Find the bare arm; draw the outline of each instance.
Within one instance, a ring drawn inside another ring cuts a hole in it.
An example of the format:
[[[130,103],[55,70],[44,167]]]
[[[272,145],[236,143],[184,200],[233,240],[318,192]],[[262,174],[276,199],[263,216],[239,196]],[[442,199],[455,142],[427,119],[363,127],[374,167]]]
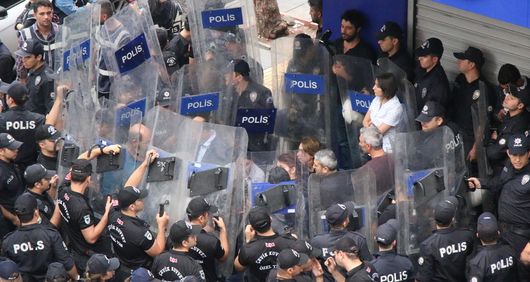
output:
[[[169,221],[169,217],[167,213],[164,213],[161,217],[157,212],[156,219],[158,227],[158,233],[154,243],[152,247],[145,252],[149,255],[149,256],[154,257],[158,255],[164,251],[166,243],[166,238],[165,233]]]
[[[223,250],[224,250],[224,254],[219,260],[222,262],[226,261],[228,257],[229,253],[229,248],[228,237],[226,227],[224,221],[222,217],[219,217],[219,219],[213,218],[214,221],[220,229],[219,236],[220,243]]]
[[[371,123],[371,113],[369,109],[368,111],[365,115],[363,121],[363,127],[370,127]]]
[[[112,154],[114,155],[120,153],[121,149],[121,145],[111,145],[105,147],[101,149],[98,147],[94,148],[79,155],[78,159],[82,159],[91,160],[96,158],[102,154]]]
[[[149,165],[155,161],[155,159],[159,157],[158,153],[154,150],[150,150],[146,153],[146,157],[145,157],[143,162],[135,170],[130,176],[125,184],[125,186],[130,186],[137,187],[140,185],[145,173],[149,166]]]
[[[391,129],[393,126],[388,125],[384,123],[381,123],[379,127],[378,126],[378,131],[379,129],[380,133],[384,135],[387,131]]]
[[[60,210],[58,204],[56,202],[54,212],[50,220],[50,223],[57,228],[61,227],[60,226],[61,218]]]
[[[60,115],[65,93],[69,89],[64,85],[59,85],[57,88],[56,92],[56,96],[52,107],[46,117],[45,123],[48,124],[55,126],[56,125]]]
[[[82,230],[81,231],[84,238],[88,243],[93,244],[97,241],[105,229],[107,225],[108,221],[108,217],[110,210],[112,206],[112,202],[111,197],[107,197],[107,200],[104,213],[97,225],[93,225]]]

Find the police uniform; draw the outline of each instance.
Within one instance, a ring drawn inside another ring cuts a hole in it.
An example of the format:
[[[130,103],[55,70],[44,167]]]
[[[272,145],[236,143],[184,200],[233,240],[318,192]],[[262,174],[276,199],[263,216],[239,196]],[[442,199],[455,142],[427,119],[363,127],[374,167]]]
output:
[[[518,170],[514,168],[510,161],[508,161],[502,171],[500,175],[490,179],[480,179],[482,189],[487,189],[493,193],[500,193],[498,200],[498,214],[502,238],[513,248],[518,257],[521,252],[530,240],[530,218],[527,213],[530,209],[530,164]],[[508,151],[512,154],[522,154],[527,152],[529,147],[527,136],[519,134],[513,134],[508,141]],[[528,267],[518,264],[519,275],[530,275]]]
[[[37,143],[43,140],[48,140],[55,143],[61,136],[61,133],[53,126],[48,124],[44,124],[36,128],[34,136]],[[57,151],[53,157],[44,155],[40,150],[37,159],[37,163],[41,164],[48,170],[57,170],[58,168],[57,155]]]
[[[488,281],[517,281],[517,275],[515,261],[517,257],[512,248],[501,243],[496,242],[490,243],[478,248],[478,252],[468,261],[466,269],[466,277],[469,282]],[[498,226],[494,215],[487,211],[479,216],[477,227],[477,234],[480,239],[487,238],[490,240],[498,237]]]
[[[132,217],[117,211],[113,211],[109,217],[109,225],[107,226],[114,250],[121,263],[120,265],[133,270],[141,267],[150,268],[153,260],[145,251],[151,248],[155,242],[156,234],[149,229],[149,224],[143,220],[137,217]],[[132,187],[118,191],[118,201],[121,208],[126,208],[137,200],[147,196],[146,190],[138,191],[134,191]]]
[[[361,265],[358,266],[346,272],[346,276],[345,277],[347,282],[368,282],[379,281],[381,280],[377,279],[377,274],[376,270],[370,263],[366,262],[362,262]]]
[[[155,277],[167,281],[171,281],[180,280],[187,276],[194,276],[202,281],[206,281],[204,272],[201,266],[189,254],[189,250],[185,251],[173,248],[155,257],[151,270]],[[169,236],[171,241],[176,242],[181,242],[187,239],[191,236],[197,235],[199,230],[183,220],[180,220],[173,224],[170,229]],[[181,249],[186,248],[182,246]]]
[[[27,85],[29,92],[29,100],[24,107],[31,112],[39,113],[44,115],[48,113],[51,109],[55,98],[52,97],[54,89],[54,81],[48,77],[45,71],[47,67],[45,63],[38,69],[29,71]]]
[[[413,81],[414,62],[413,60],[406,50],[406,48],[403,48],[401,43],[402,41],[403,33],[401,27],[397,23],[389,21],[384,23],[384,25],[380,29],[377,35],[377,40],[384,40],[388,37],[398,39],[400,45],[397,52],[391,56],[387,53],[382,53],[380,57],[386,57],[390,60],[405,72],[409,81]]]
[[[164,60],[167,72],[170,77],[174,72],[178,70],[180,66],[178,65],[178,61],[174,51],[169,50],[165,50],[163,51],[162,52],[163,60]]]
[[[62,219],[61,224],[62,229],[65,233],[68,239],[70,248],[73,250],[73,253],[78,269],[84,270],[84,263],[92,253],[110,254],[111,252],[110,243],[104,235],[103,233],[94,244],[87,243],[81,231],[84,229],[97,224],[97,220],[95,217],[87,196],[76,192],[72,191],[70,187],[66,187],[59,192],[58,201]]]
[[[458,229],[452,226],[442,229],[438,229],[430,236],[420,244],[420,256],[418,259],[418,275],[417,279],[420,281],[465,281],[465,265],[467,256],[470,255],[473,249],[473,243],[474,237],[472,232],[467,230]],[[451,196],[452,200],[447,199],[438,203],[435,209],[434,216],[436,221],[441,224],[451,224],[455,215],[457,208],[457,199]]]
[[[180,68],[184,65],[189,64],[189,59],[193,57],[193,53],[191,45],[191,42],[184,38],[180,34],[176,34],[170,41],[167,49],[171,51],[175,54],[177,62],[178,68]]]
[[[0,80],[7,83],[11,83],[16,77],[16,73],[14,71],[15,60],[12,56],[11,53],[8,48],[4,45],[2,41],[0,39]]]
[[[48,194],[48,193],[39,194],[34,192],[30,190],[27,190],[26,193],[28,193],[32,195],[37,199],[38,203],[38,208],[41,215],[41,217],[44,223],[48,223],[49,224],[55,210],[55,206],[54,202]]]
[[[11,162],[5,162],[4,160],[0,160],[0,205],[12,213],[14,213],[14,204],[16,199],[24,190],[25,185],[23,181],[22,174],[19,169],[18,166]],[[10,135],[5,133],[0,133],[0,148],[18,149],[23,144],[15,139]],[[0,237],[15,229],[15,226],[8,220],[2,217],[0,223]]]
[[[448,107],[450,89],[449,88],[449,82],[444,69],[439,62],[434,67],[434,68],[428,72],[418,66],[416,70],[414,87],[415,87],[418,110],[420,110],[427,101],[436,101],[446,108]],[[415,52],[417,56],[435,55],[441,58],[443,51],[443,46],[441,41],[436,38],[428,38]]]
[[[2,254],[16,262],[21,273],[25,281],[41,281],[45,278],[48,266],[52,262],[59,262],[68,270],[72,269],[74,262],[72,257],[68,251],[58,231],[55,229],[46,225],[35,223],[36,224],[23,225],[16,230],[5,237],[2,243]],[[24,194],[16,201],[15,208],[18,214],[32,214],[37,207],[37,201],[31,194]]]
[[[408,257],[400,255],[398,255],[394,249],[390,250],[387,250],[374,254],[375,259],[372,263],[379,275],[380,282],[410,281],[414,281],[415,275],[414,266]],[[395,219],[392,219],[378,227],[375,239],[376,239],[377,243],[387,246],[391,245],[396,239],[399,226]]]
[[[226,253],[221,246],[219,239],[214,235],[205,231],[206,230],[201,229],[201,233],[197,235],[197,245],[191,248],[188,254],[197,261],[202,267],[205,273],[206,281],[218,281],[218,277],[216,271],[216,260],[222,257]],[[200,228],[199,226],[194,228]]]

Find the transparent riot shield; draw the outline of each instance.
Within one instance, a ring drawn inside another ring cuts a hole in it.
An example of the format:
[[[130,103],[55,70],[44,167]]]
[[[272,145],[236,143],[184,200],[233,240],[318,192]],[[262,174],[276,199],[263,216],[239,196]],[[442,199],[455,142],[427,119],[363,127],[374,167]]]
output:
[[[274,104],[277,108],[275,134],[279,141],[278,146],[281,151],[296,149],[301,139],[306,136],[316,137],[323,144],[331,145],[331,103],[335,98],[335,90],[330,81],[330,73],[331,59],[329,54],[321,44],[315,44],[311,38],[279,38],[273,42],[272,49],[273,81]]]
[[[187,65],[185,65],[177,72],[177,83],[176,88],[177,97],[176,99],[178,112],[183,115],[190,116],[202,116],[208,121],[213,123],[229,125],[233,124],[232,118],[234,94],[225,82],[224,74],[224,70],[220,71],[214,63],[210,61]]]
[[[194,56],[199,62],[210,61],[214,61],[221,66],[234,59],[242,59],[248,62],[251,70],[251,76],[253,80],[261,83],[263,80],[263,69],[260,63],[260,55],[257,43],[257,35],[253,1],[249,0],[187,0],[188,18],[192,35],[192,43]]]
[[[272,216],[272,228],[281,234],[286,233],[294,233],[300,236],[304,235],[303,231],[296,229],[296,222],[302,219],[303,211],[299,211],[300,207],[304,207],[304,188],[298,176],[302,167],[295,162],[296,151],[289,151],[282,153],[271,151],[264,152],[249,152],[245,165],[245,169],[247,177],[247,196],[251,206],[260,206],[268,208]]]
[[[374,237],[377,227],[377,205],[375,177],[371,171],[345,170],[335,172],[325,176],[313,174],[309,177],[308,186],[308,204],[307,213],[309,224],[309,238],[322,233],[329,231],[330,227],[327,222],[325,216],[325,212],[331,205],[339,203],[344,204],[349,207],[350,215],[350,224],[348,228],[353,231],[359,232],[365,236],[371,251],[376,250],[374,243]]]
[[[95,66],[94,62],[95,54],[95,42],[93,39],[94,35],[100,24],[100,4],[95,4],[65,18],[62,26],[56,36],[56,40],[59,41],[62,47],[55,52],[55,66],[56,84],[68,84],[70,89],[83,92],[83,95],[91,95],[91,92],[95,77]]]
[[[380,58],[377,62],[377,70],[379,74],[386,73],[392,73],[396,78],[399,83],[398,91],[396,95],[399,99],[403,107],[404,113],[404,117],[400,125],[397,127],[398,131],[405,132],[418,130],[416,120],[415,120],[418,115],[417,110],[415,91],[414,87],[410,81],[408,81],[406,73],[388,58]]]
[[[149,192],[149,199],[146,204],[146,215],[156,213],[160,203],[169,200],[168,212],[173,221],[186,218],[185,208],[192,197],[202,196],[211,204],[219,207],[219,215],[223,216],[229,235],[229,243],[235,247],[236,238],[243,225],[243,211],[247,210],[244,199],[244,162],[248,139],[244,129],[195,121],[184,116],[169,111],[159,107],[155,107],[147,113],[145,119],[147,127],[152,131],[150,147],[158,151],[160,157],[154,161],[149,168],[146,179]],[[234,254],[232,248],[231,259],[227,261],[225,270],[227,275],[231,271]]]
[[[455,155],[454,150],[449,150],[446,146],[456,139],[449,128],[444,126],[429,132],[418,131],[406,133],[397,133],[395,141],[395,151],[394,155],[395,165],[395,198],[397,209],[397,220],[401,223],[398,238],[398,252],[402,254],[413,255],[418,253],[420,244],[434,231],[434,209],[437,203],[450,194],[456,179],[455,168]]]
[[[372,89],[374,84],[375,78],[373,67],[370,61],[362,58],[355,57],[344,55],[337,55],[333,57],[333,71],[337,79],[337,83],[342,105],[342,112],[346,125],[346,130],[348,138],[348,143],[354,168],[362,165],[362,156],[363,154],[358,146],[359,140],[359,131],[363,126],[362,122],[367,112],[372,101],[375,97]]]
[[[141,112],[116,103],[116,102],[103,98],[99,100],[99,107],[95,114],[95,127],[96,145],[102,147],[113,145],[121,145],[121,149],[119,154],[111,154],[101,155],[96,159],[95,170],[98,176],[98,192],[95,198],[102,199],[107,195],[113,194],[123,187],[129,177],[136,168],[143,160],[147,147],[148,139],[146,143],[142,138],[150,135],[147,128],[142,125],[142,114]]]
[[[106,20],[98,34],[98,42],[101,46],[101,52],[108,72],[112,74],[110,99],[124,105],[129,105],[133,103],[139,103],[143,105],[136,107],[144,112],[155,105],[157,92],[170,83],[165,66],[148,5],[147,0],[141,0],[131,3]]]

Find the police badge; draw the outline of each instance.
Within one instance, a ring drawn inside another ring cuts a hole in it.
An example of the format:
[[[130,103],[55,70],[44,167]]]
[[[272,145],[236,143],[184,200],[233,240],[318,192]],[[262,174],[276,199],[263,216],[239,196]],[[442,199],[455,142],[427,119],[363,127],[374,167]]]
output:
[[[253,104],[254,102],[255,104],[256,99],[257,101],[257,96],[258,96],[257,92],[252,92],[249,94],[249,98]]]
[[[525,185],[530,179],[530,175],[526,174],[528,175],[525,175],[523,176],[521,181],[521,185]]]
[[[500,145],[504,146],[506,143],[506,139],[502,138],[499,140],[499,145]]]
[[[427,88],[422,88],[421,96],[423,100],[423,97],[424,99],[427,93]]]
[[[472,98],[473,100],[477,100],[480,96],[480,90],[475,90],[473,93]]]
[[[41,76],[40,75],[35,78],[35,83],[34,83],[36,87],[41,81]]]

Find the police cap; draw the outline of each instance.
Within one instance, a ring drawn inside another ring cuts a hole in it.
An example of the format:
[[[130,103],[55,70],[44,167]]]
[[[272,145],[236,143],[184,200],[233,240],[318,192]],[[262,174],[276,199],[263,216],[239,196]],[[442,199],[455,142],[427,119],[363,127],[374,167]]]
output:
[[[32,55],[43,55],[44,53],[44,47],[42,43],[38,40],[34,39],[29,39],[24,42],[20,48],[20,49],[15,52],[16,55],[22,57],[26,57]]]
[[[521,103],[523,103],[526,107],[530,106],[530,94],[529,87],[525,87],[525,88],[518,87],[512,84],[509,84],[507,90],[506,88],[505,93],[513,96],[519,99]]]
[[[402,30],[400,26],[396,23],[391,21],[389,21],[384,23],[384,24],[380,29],[377,35],[377,39],[379,40],[383,40],[388,36],[399,39],[401,40],[402,36]]]
[[[54,262],[48,265],[48,269],[46,275],[46,280],[49,281],[53,281],[56,279],[62,281],[68,281],[69,277],[68,273],[67,272],[62,263],[56,262]]]
[[[487,239],[495,238],[498,236],[498,232],[499,230],[496,218],[495,217],[492,213],[488,212],[483,212],[479,217],[477,223],[477,230],[478,236],[480,239],[489,238]]]
[[[301,266],[307,262],[309,258],[306,254],[300,253],[292,249],[283,249],[279,254],[277,258],[277,261],[279,268],[283,269],[287,269],[293,267],[297,265]]]
[[[445,225],[451,223],[453,218],[454,218],[457,208],[458,200],[454,197],[451,196],[438,203],[436,207],[435,208],[434,215],[436,222],[440,223]]]
[[[332,204],[326,211],[325,215],[326,219],[330,224],[335,225],[343,222],[347,217],[349,212],[347,208],[344,204]]]
[[[320,257],[322,257],[322,250],[319,248],[314,248],[311,244],[304,240],[300,239],[299,239],[292,245],[292,249],[300,253],[306,254],[307,256],[315,258]]]
[[[19,271],[17,264],[13,261],[9,259],[5,258],[4,259],[0,261],[0,278],[7,280],[14,280],[18,278],[20,274]]]
[[[214,213],[218,211],[218,207],[209,204],[204,198],[199,196],[191,200],[188,205],[186,209],[187,216],[193,219],[201,215],[206,212]]]
[[[120,264],[119,260],[116,258],[111,258],[109,259],[106,255],[102,254],[93,254],[89,259],[87,263],[87,272],[91,274],[104,274],[109,271],[113,271],[119,268]]]
[[[477,48],[469,46],[464,52],[457,52],[453,53],[456,58],[460,60],[468,60],[476,64],[479,69],[484,63],[485,59],[481,50]]]
[[[29,91],[28,88],[24,85],[20,83],[12,83],[12,84],[8,89],[6,93],[9,97],[11,97],[15,101],[17,105],[23,105],[29,98],[28,93],[29,95]]]
[[[354,240],[348,236],[344,236],[336,242],[334,249],[335,253],[338,251],[342,251],[348,253],[358,254],[358,247]]]
[[[256,207],[251,209],[248,215],[250,225],[255,229],[262,229],[266,227],[271,224],[271,220],[270,215],[267,209],[262,207]]]
[[[513,155],[521,155],[527,153],[529,149],[528,139],[526,135],[522,134],[514,134],[509,138],[508,145],[508,152]]]
[[[35,140],[37,141],[48,140],[55,141],[61,137],[61,133],[52,125],[48,124],[43,124],[45,125],[40,125],[36,128],[35,133]]]
[[[376,241],[381,244],[385,245],[389,245],[395,240],[396,240],[397,235],[397,231],[394,226],[393,226],[389,223],[384,223],[377,228],[376,237]]]
[[[48,170],[41,164],[34,164],[28,167],[27,167],[24,173],[24,180],[25,178],[27,184],[29,185],[33,185],[34,183],[39,181],[44,178],[49,179],[51,179],[56,173],[57,172],[52,170]]]
[[[17,215],[26,215],[34,213],[34,212],[38,207],[38,202],[36,198],[32,195],[28,193],[24,193],[17,198],[14,205],[14,209]]]
[[[169,237],[173,243],[179,243],[186,239],[191,235],[196,235],[200,233],[201,229],[193,226],[189,223],[183,220],[179,220],[171,226],[169,234]]]
[[[0,148],[6,148],[12,150],[18,149],[23,143],[14,139],[10,134],[6,133],[0,133]]]
[[[437,117],[442,117],[442,119],[445,115],[445,110],[443,106],[439,103],[435,101],[427,101],[423,107],[421,111],[421,112],[416,119],[416,121],[421,122],[428,122],[432,120],[432,118]]]
[[[433,55],[438,57],[442,57],[444,49],[441,40],[437,38],[429,38],[421,44],[421,46],[416,49],[415,52],[416,56],[420,57],[421,56]]]
[[[121,209],[125,209],[126,208],[137,200],[146,198],[148,195],[148,190],[144,189],[141,190],[135,187],[130,186],[126,186],[123,190],[122,188],[118,193],[118,197],[117,195],[119,205]]]
[[[142,267],[141,267],[132,272],[131,277],[131,282],[138,282],[157,281],[162,281],[158,279],[155,279],[154,275],[147,269]]]
[[[81,159],[77,159],[73,161],[72,160],[71,172],[77,175],[82,175],[87,176],[91,175],[92,171],[92,165],[90,161],[89,160]]]
[[[238,59],[233,61],[234,66],[233,70],[234,72],[246,77],[248,77],[250,74],[250,69],[249,65],[246,61]]]

